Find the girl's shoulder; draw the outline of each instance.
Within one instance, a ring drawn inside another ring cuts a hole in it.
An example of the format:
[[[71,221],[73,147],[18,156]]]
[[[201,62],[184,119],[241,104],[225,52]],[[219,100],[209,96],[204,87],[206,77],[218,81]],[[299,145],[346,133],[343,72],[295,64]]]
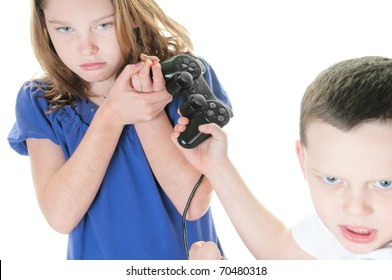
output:
[[[30,80],[25,82],[21,87],[17,95],[16,102],[16,110],[17,112],[21,110],[31,113],[45,115],[49,118],[58,114],[59,112],[64,111],[65,106],[58,109],[54,110],[51,101],[49,101],[48,94],[51,88],[51,85],[40,79],[35,80]]]
[[[22,85],[19,91],[17,96],[17,100],[16,104],[17,106],[22,104],[26,105],[29,104],[38,106],[39,105],[44,105],[48,106],[48,102],[44,97],[43,99],[45,89],[47,88],[47,85],[43,82],[39,80],[29,80]]]
[[[87,129],[87,125],[82,122],[80,117],[71,106],[65,106],[54,111],[50,111],[50,102],[44,97],[46,89],[49,89],[46,84],[39,80],[32,80],[24,83],[21,87],[16,98],[15,111],[16,121],[8,136],[8,140],[12,148],[21,154],[26,155],[28,154],[26,143],[26,139],[31,138],[40,138],[50,139],[54,144],[63,145],[71,141],[71,137],[66,139],[66,135],[70,134],[76,138],[80,138]]]

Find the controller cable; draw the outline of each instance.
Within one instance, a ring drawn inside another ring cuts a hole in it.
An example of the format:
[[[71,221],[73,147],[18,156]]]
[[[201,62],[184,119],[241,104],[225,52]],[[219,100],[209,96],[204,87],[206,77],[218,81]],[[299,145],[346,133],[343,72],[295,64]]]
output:
[[[191,202],[194,196],[204,177],[204,174],[202,174],[197,182],[193,188],[191,193],[188,199],[183,212],[182,218],[182,222],[183,238],[184,246],[187,260],[188,258],[189,260],[189,249],[187,233],[186,222],[186,216]]]

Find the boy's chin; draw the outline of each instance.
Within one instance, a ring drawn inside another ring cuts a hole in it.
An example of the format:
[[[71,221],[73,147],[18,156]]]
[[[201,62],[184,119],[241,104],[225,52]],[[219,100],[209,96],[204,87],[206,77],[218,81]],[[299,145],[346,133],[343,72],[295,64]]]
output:
[[[352,254],[366,254],[378,249],[379,249],[379,247],[374,245],[376,244],[374,242],[365,244],[361,243],[352,242],[347,240],[346,239],[343,243],[343,245],[341,241],[341,244],[345,250],[346,250]]]

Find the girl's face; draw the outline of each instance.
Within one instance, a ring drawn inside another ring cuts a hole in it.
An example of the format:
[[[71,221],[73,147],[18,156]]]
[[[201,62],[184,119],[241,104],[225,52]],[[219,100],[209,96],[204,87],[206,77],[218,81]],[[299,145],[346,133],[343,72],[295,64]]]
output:
[[[378,121],[373,121],[362,124],[346,132],[320,121],[315,121],[308,126],[307,135],[308,145],[304,148],[297,144],[297,151],[305,177],[308,181],[312,198],[316,211],[325,225],[335,236],[345,249],[353,253],[367,253],[381,247],[392,240],[392,122],[382,123]]]
[[[68,68],[90,84],[99,82],[112,81],[112,79],[123,63],[124,59],[121,53],[114,27],[114,9],[111,0],[47,0],[44,10],[46,24],[50,37],[58,55],[63,62]]]

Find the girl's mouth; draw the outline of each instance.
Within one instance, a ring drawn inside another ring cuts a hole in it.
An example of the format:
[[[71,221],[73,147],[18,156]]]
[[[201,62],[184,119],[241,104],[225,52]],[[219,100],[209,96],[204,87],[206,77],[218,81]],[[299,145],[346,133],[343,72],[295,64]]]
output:
[[[89,62],[91,63],[87,63],[80,65],[82,69],[90,71],[93,70],[97,70],[102,68],[105,64],[106,63],[100,62]]]
[[[373,241],[376,237],[377,230],[358,226],[340,225],[340,229],[344,237],[348,240],[355,243],[369,243]]]

